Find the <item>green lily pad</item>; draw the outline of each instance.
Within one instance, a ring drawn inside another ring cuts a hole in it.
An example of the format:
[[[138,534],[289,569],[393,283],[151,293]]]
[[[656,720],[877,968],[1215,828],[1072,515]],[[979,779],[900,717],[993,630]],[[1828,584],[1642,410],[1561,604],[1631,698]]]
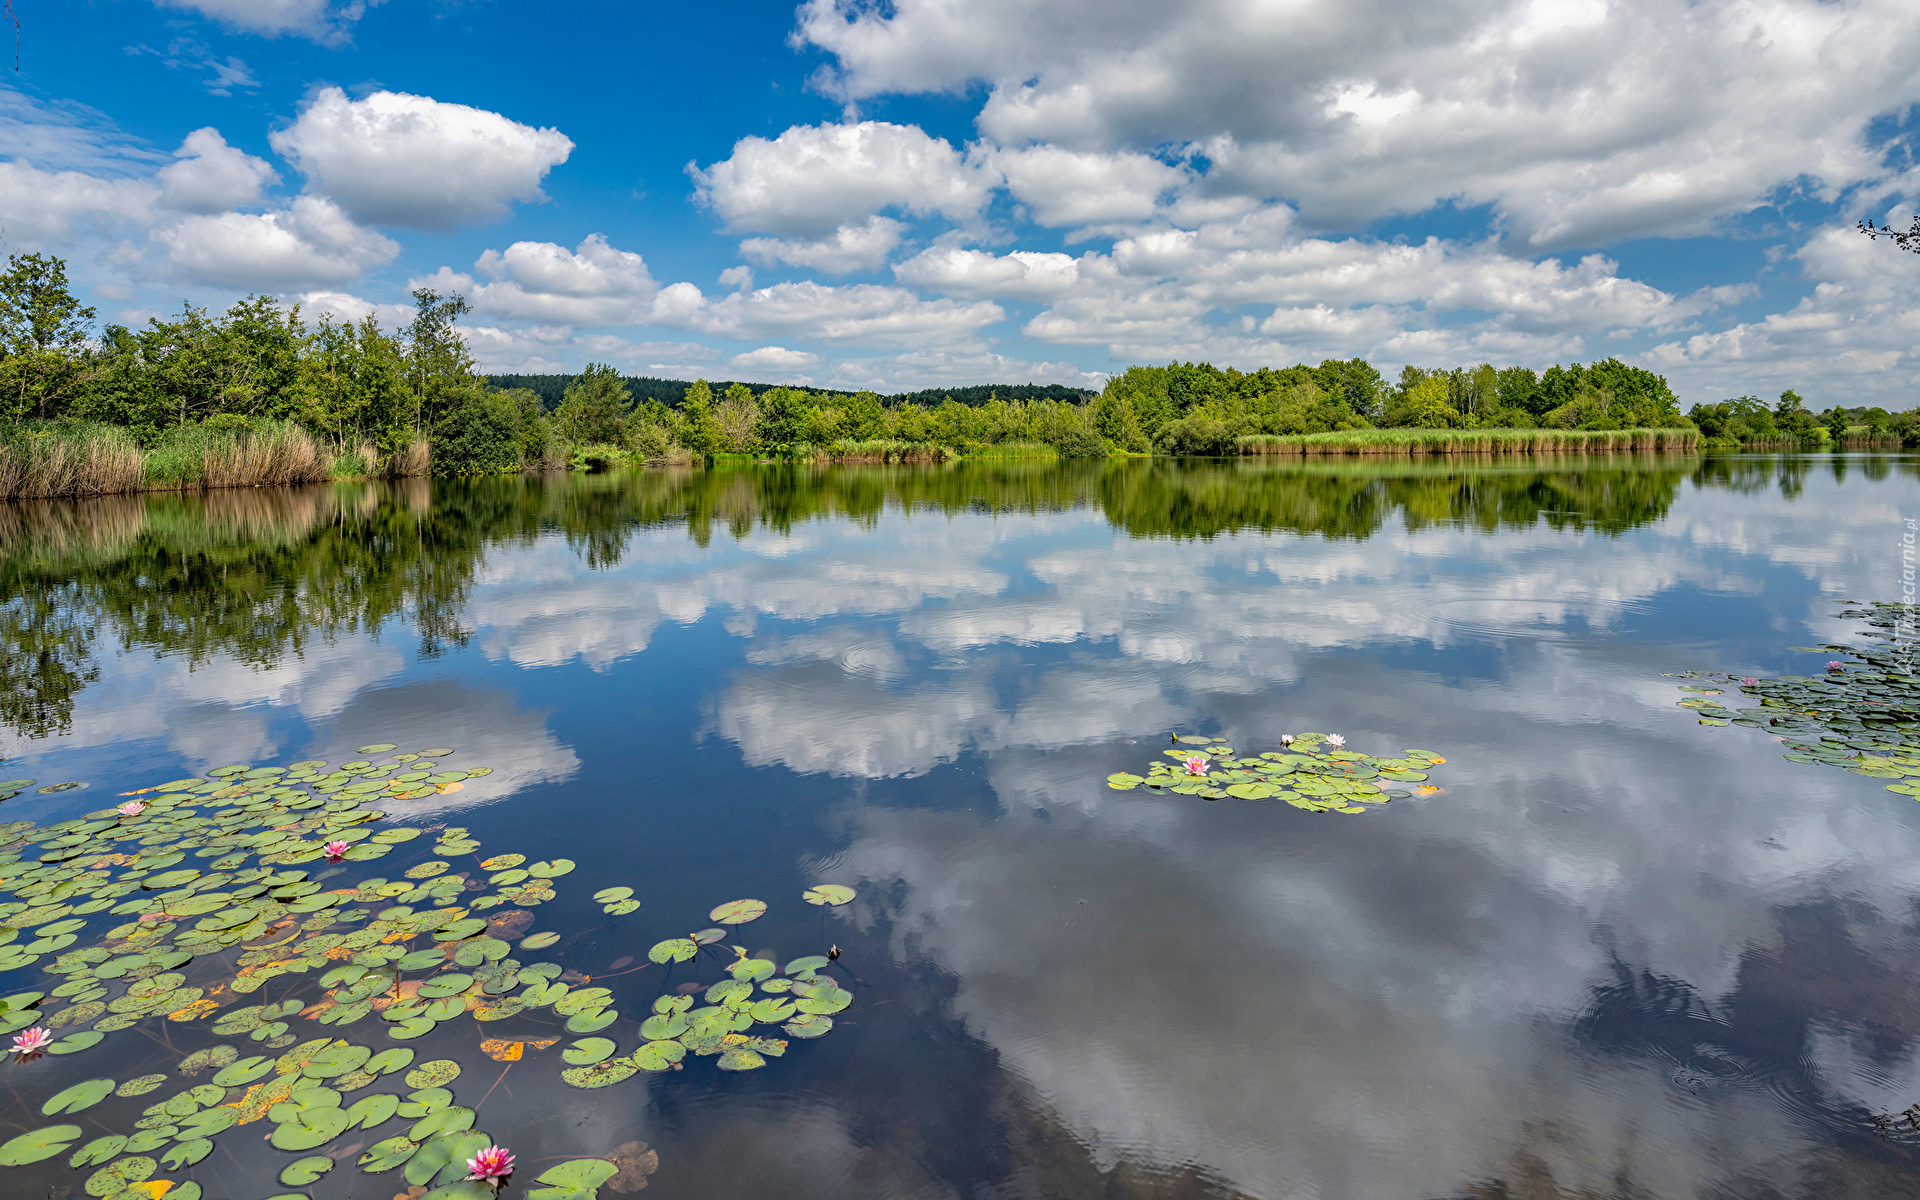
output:
[[[397,748],[394,744],[386,743],[376,743],[357,748],[357,753],[366,754],[376,754],[385,753]]]
[[[305,1187],[314,1183],[334,1166],[334,1160],[324,1155],[317,1155],[299,1159],[283,1168],[277,1177],[282,1186]]]
[[[574,1034],[586,1034],[596,1032],[614,1023],[619,1018],[616,1010],[610,1008],[594,1012],[580,1013],[569,1017],[565,1025],[567,1031]]]
[[[787,963],[783,973],[789,975],[798,975],[811,973],[827,967],[831,961],[824,956],[820,955],[814,955],[795,959]]]
[[[531,863],[526,869],[529,874],[537,878],[554,878],[566,875],[575,869],[576,864],[572,860],[561,858],[555,860]]]
[[[784,1024],[783,1029],[792,1037],[805,1039],[816,1038],[823,1035],[833,1027],[833,1021],[829,1016],[813,1013],[803,1013]]]
[[[851,1003],[852,995],[832,985],[811,989],[808,995],[798,1001],[796,1005],[799,1011],[806,1013],[828,1015],[842,1011]]]
[[[360,1156],[356,1164],[364,1172],[375,1174],[391,1170],[407,1162],[420,1149],[419,1145],[404,1137],[392,1137],[376,1143]]]
[[[570,1086],[583,1089],[595,1089],[612,1085],[629,1077],[639,1069],[632,1060],[625,1058],[617,1058],[591,1065],[573,1068],[561,1071],[561,1078]]]
[[[274,1064],[272,1059],[260,1056],[253,1056],[240,1059],[221,1069],[212,1077],[215,1084],[226,1087],[242,1086],[257,1081],[272,1072]]]
[[[82,1131],[78,1125],[63,1125],[44,1127],[15,1137],[0,1146],[0,1166],[22,1166],[63,1154],[80,1138]]]
[[[410,1184],[433,1185],[451,1182],[466,1173],[466,1160],[491,1143],[491,1138],[478,1131],[467,1130],[440,1134],[424,1143],[406,1165],[405,1176]]]
[[[123,1135],[109,1135],[94,1140],[81,1147],[69,1160],[70,1167],[77,1168],[103,1165],[120,1155],[130,1139]]]
[[[720,1070],[741,1071],[757,1069],[766,1066],[766,1060],[762,1055],[752,1050],[741,1047],[736,1047],[725,1050],[716,1062]]]
[[[699,952],[697,943],[688,938],[674,938],[659,942],[648,951],[648,958],[655,963],[683,962],[692,960]]]
[[[684,1015],[678,1012],[649,1016],[640,1026],[640,1035],[651,1040],[667,1040],[677,1037],[687,1029],[688,1021]]]
[[[104,1033],[91,1030],[85,1030],[70,1034],[54,1042],[47,1047],[47,1053],[55,1055],[71,1054],[92,1047],[104,1039]]]
[[[419,1016],[394,1023],[388,1030],[388,1035],[395,1040],[410,1040],[423,1036],[432,1031],[439,1023],[429,1017]]]
[[[640,1047],[631,1057],[631,1061],[638,1069],[651,1072],[658,1072],[670,1069],[673,1064],[680,1062],[686,1052],[686,1048],[681,1042],[674,1040],[651,1040]]]
[[[563,1163],[541,1174],[536,1181],[547,1186],[533,1189],[528,1193],[529,1200],[593,1200],[597,1189],[618,1173],[619,1168],[612,1162],[602,1159],[580,1159]]]
[[[618,916],[627,915],[638,910],[641,906],[640,900],[624,899],[611,902],[603,906],[603,911],[608,914]]]
[[[620,900],[628,899],[633,895],[634,889],[626,886],[618,886],[604,888],[594,893],[592,898],[596,903],[607,904]]]
[[[383,1123],[395,1115],[399,1106],[399,1098],[390,1093],[372,1093],[362,1098],[346,1110],[352,1126],[365,1129],[370,1129]]]
[[[82,1187],[88,1195],[98,1197],[115,1197],[133,1185],[151,1179],[158,1169],[158,1164],[154,1159],[144,1156],[134,1156],[121,1159],[95,1172]]]
[[[41,1106],[42,1114],[47,1116],[81,1111],[104,1099],[114,1091],[116,1081],[106,1078],[97,1078],[73,1085],[57,1093]]]
[[[351,1123],[345,1111],[335,1107],[313,1108],[301,1108],[293,1119],[276,1125],[269,1140],[277,1149],[295,1152],[314,1148],[327,1142],[345,1131]]]
[[[161,1154],[161,1161],[168,1169],[178,1169],[195,1165],[202,1161],[211,1154],[215,1144],[209,1139],[201,1137],[178,1141]]]
[[[123,1098],[141,1095],[154,1090],[166,1082],[168,1077],[163,1074],[152,1074],[127,1080],[114,1089],[114,1094]]]
[[[710,919],[721,925],[737,925],[750,922],[758,918],[766,912],[767,906],[764,902],[752,899],[743,899],[725,903],[713,909],[710,913]]]
[[[617,1048],[617,1044],[609,1039],[597,1037],[588,1037],[575,1042],[567,1049],[562,1052],[562,1060],[573,1066],[589,1066],[602,1062],[611,1056]]]
[[[559,933],[549,931],[533,934],[523,939],[520,943],[521,948],[527,950],[537,950],[551,945],[559,941]]]
[[[422,1118],[409,1129],[407,1137],[423,1144],[439,1134],[464,1131],[472,1128],[477,1116],[473,1109],[456,1106],[450,1106],[433,1112]]]
[[[407,1073],[405,1083],[410,1088],[428,1088],[443,1087],[458,1077],[461,1072],[460,1064],[452,1060],[442,1059],[425,1062]]]

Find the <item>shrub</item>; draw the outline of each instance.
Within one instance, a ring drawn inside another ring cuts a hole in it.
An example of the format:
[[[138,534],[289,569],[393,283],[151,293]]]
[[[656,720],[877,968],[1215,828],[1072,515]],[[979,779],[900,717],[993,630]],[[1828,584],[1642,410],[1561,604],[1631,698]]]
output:
[[[470,398],[447,418],[433,444],[431,458],[433,473],[437,475],[475,475],[517,471],[521,467],[520,414],[512,402],[497,395],[489,394]]]

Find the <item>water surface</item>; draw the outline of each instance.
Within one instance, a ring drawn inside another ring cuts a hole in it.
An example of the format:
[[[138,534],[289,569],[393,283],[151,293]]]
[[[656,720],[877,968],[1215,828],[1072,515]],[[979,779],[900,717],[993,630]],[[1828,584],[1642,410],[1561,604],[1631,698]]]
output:
[[[1761,731],[1698,726],[1665,671],[1810,673],[1825,659],[1786,648],[1849,637],[1836,600],[1900,600],[1902,521],[1920,515],[1920,463],[1901,457],[1618,458],[1509,463],[1024,465],[898,469],[771,468],[325,487],[0,507],[0,775],[93,781],[88,792],[15,797],[0,815],[45,822],[98,808],[108,794],[228,764],[350,759],[364,742],[452,746],[496,772],[459,793],[387,805],[396,819],[467,826],[488,852],[577,859],[539,923],[569,933],[559,961],[587,976],[703,923],[713,904],[750,895],[773,905],[738,941],[789,958],[837,943],[856,1001],[833,1032],[750,1074],[719,1074],[709,1059],[591,1093],[561,1086],[557,1054],[516,1065],[485,1098],[481,1126],[531,1159],[648,1142],[661,1157],[649,1194],[671,1197],[1873,1197],[1918,1195],[1920,1131],[1873,1123],[1920,1101],[1920,806],[1874,779],[1789,762]],[[1340,733],[1366,751],[1434,750],[1440,790],[1352,816],[1107,789],[1109,772],[1143,769],[1176,732],[1218,735],[1254,753],[1301,729]],[[8,1066],[0,1139],[45,1123],[38,1102],[78,1078],[156,1071],[207,1035],[178,1030],[172,1048],[125,1033],[83,1055]],[[234,1156],[165,1177],[203,1179],[209,1197],[275,1195],[281,1155],[239,1132]],[[476,1093],[501,1071],[476,1049],[485,1028],[449,1021],[419,1051],[463,1060]],[[404,1191],[397,1175],[359,1176],[349,1159],[307,1191],[318,1200]],[[36,1187],[78,1189],[87,1174],[56,1160],[0,1174]],[[606,980],[637,1020],[662,984],[657,968]],[[588,894],[610,883],[634,885],[641,911],[609,920]],[[798,899],[820,881],[856,886],[854,904],[823,911]],[[131,1122],[146,1100],[92,1110],[106,1124]],[[0,975],[0,992],[36,986],[30,970]]]

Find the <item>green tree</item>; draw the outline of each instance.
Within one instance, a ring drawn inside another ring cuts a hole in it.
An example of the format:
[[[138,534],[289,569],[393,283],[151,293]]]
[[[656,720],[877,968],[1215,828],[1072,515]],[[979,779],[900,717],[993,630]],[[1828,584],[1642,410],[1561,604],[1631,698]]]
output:
[[[722,448],[724,438],[714,414],[711,388],[704,379],[698,379],[689,387],[682,407],[683,417],[682,426],[679,432],[679,440],[696,454],[705,455]]]
[[[879,395],[863,389],[841,407],[840,437],[853,441],[868,441],[881,437],[885,426],[885,413]]]
[[[562,437],[577,444],[619,443],[624,433],[630,401],[627,385],[615,368],[606,364],[589,364],[568,386],[554,415],[555,424]]]
[[[519,445],[521,413],[513,398],[498,392],[472,397],[444,420],[432,446],[432,467],[435,475],[476,475],[520,470],[522,463]]]
[[[471,311],[466,299],[456,293],[444,297],[430,289],[416,289],[412,294],[417,310],[407,332],[406,353],[407,380],[414,394],[414,433],[432,432],[448,414],[485,390],[477,376],[473,359],[455,324],[459,317]]]
[[[85,384],[85,345],[96,310],[77,301],[69,288],[65,262],[57,257],[16,253],[9,257],[6,273],[0,275],[0,395],[4,395],[5,411],[15,421],[30,415],[43,418],[57,415]]]

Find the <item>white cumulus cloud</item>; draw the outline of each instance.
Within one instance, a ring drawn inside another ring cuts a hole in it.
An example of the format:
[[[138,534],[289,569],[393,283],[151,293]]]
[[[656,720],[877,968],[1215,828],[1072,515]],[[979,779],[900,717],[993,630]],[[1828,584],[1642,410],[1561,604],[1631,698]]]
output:
[[[834,275],[875,269],[881,265],[899,244],[904,226],[898,221],[875,215],[861,223],[843,225],[828,237],[808,240],[761,238],[746,239],[741,244],[742,255],[768,266],[779,263],[815,269]]]
[[[950,144],[913,125],[869,121],[857,123],[791,127],[772,141],[755,136],[739,139],[730,157],[705,169],[689,167],[699,195],[732,229],[818,239],[883,209],[896,209],[916,215],[938,214],[952,220],[967,220],[979,211],[996,180],[992,172],[970,162]]]
[[[802,337],[837,343],[883,346],[903,344],[949,344],[971,340],[980,329],[1003,320],[1006,312],[991,302],[961,303],[950,299],[926,300],[905,289],[870,284],[836,287],[805,281],[735,292],[717,300],[706,297],[695,284],[680,282],[660,290],[651,312],[652,323],[751,341],[769,337]]]
[[[176,161],[157,172],[162,189],[161,201],[167,208],[206,215],[258,203],[264,188],[279,181],[279,176],[268,163],[228,144],[216,128],[206,127],[189,134],[175,155]]]
[[[1756,208],[1782,187],[1807,187],[1821,196],[1886,173],[1865,135],[1869,122],[1920,100],[1920,10],[1902,0],[1830,4],[1809,0],[1615,0],[1611,3],[1516,0],[1481,5],[1449,0],[1415,9],[1382,0],[1305,0],[1279,7],[1210,0],[1184,6],[1132,0],[907,0],[879,7],[852,0],[807,0],[795,36],[835,56],[821,83],[843,99],[988,87],[978,127],[991,143],[1109,154],[1181,146],[1205,155],[1209,191],[1294,200],[1312,222],[1348,227],[1391,212],[1420,212],[1445,199],[1493,205],[1512,231],[1531,246],[1591,245],[1618,237],[1702,230],[1711,219]]]
[[[496,281],[475,286],[471,276],[447,274],[422,284],[465,293],[478,311],[517,320],[590,327],[631,323],[640,317],[657,287],[641,255],[612,247],[601,233],[587,235],[573,252],[551,242],[516,242],[503,251],[488,250],[475,262],[476,270]]]
[[[819,363],[820,355],[811,352],[791,350],[778,346],[764,346],[754,350],[735,355],[728,361],[737,369],[749,372],[755,371],[776,373],[800,371]]]
[[[568,158],[574,143],[556,129],[531,127],[494,112],[405,93],[380,91],[353,101],[340,88],[322,88],[292,126],[271,135],[272,146],[307,176],[309,190],[329,198],[357,220],[370,224],[437,230],[493,221],[508,216],[512,202],[544,200],[540,185],[550,170]]]
[[[356,223],[328,199],[300,195],[286,209],[259,214],[228,213],[187,217],[153,234],[175,274],[196,282],[246,289],[279,290],[351,282],[367,269],[388,262],[400,252],[397,243]]]

